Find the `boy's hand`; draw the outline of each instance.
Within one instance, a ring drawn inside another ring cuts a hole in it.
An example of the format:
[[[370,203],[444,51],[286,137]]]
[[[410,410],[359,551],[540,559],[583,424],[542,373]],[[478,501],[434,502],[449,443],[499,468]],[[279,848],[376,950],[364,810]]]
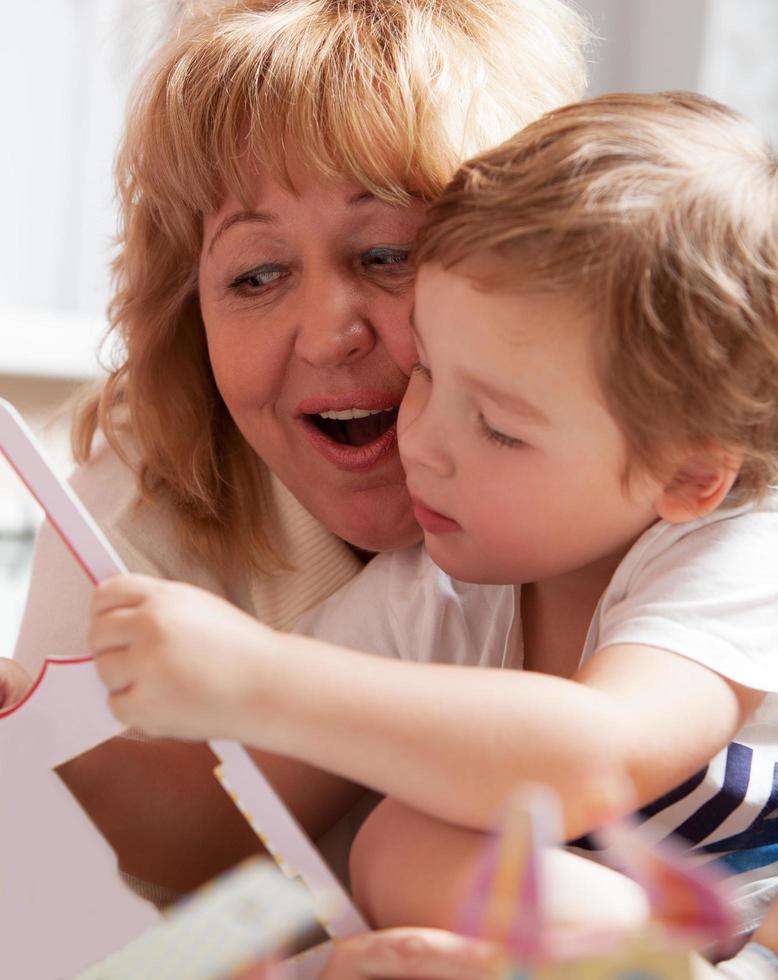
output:
[[[194,739],[238,736],[234,723],[243,716],[244,697],[250,689],[254,702],[245,710],[257,711],[256,696],[282,642],[282,635],[265,627],[225,601],[192,586],[136,575],[125,575],[104,582],[94,590],[89,644],[96,659],[98,673],[109,690],[109,706],[118,720],[154,735]]]
[[[16,661],[6,658],[0,658],[0,711],[10,708],[24,697],[33,685],[34,681],[27,672]]]

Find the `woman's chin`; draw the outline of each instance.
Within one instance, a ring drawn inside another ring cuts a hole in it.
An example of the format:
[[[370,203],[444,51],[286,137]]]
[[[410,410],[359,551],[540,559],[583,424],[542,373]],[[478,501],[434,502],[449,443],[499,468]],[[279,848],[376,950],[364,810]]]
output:
[[[422,532],[414,516],[399,456],[395,451],[388,460],[363,472],[346,472],[330,465],[323,465],[317,458],[314,466],[302,453],[278,455],[277,461],[266,453],[262,457],[302,505],[325,527],[360,551],[375,552],[396,550],[410,546],[422,540]]]
[[[350,545],[360,552],[373,553],[398,550],[420,543],[423,539],[423,533],[416,523],[412,523],[406,528],[400,529],[396,526],[364,529],[360,529],[348,535],[341,535]]]
[[[358,550],[371,553],[396,550],[409,547],[422,541],[423,533],[414,517],[404,484],[402,488],[387,487],[366,493],[363,499],[359,499],[359,495],[352,495],[346,506],[335,508],[327,506],[327,513],[319,514],[319,519],[336,534]]]

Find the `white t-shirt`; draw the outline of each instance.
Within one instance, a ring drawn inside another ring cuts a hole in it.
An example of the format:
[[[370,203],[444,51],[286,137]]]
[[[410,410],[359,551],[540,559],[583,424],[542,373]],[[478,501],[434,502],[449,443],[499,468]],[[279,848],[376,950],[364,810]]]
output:
[[[678,525],[660,521],[644,533],[625,556],[602,596],[589,628],[580,663],[602,648],[616,644],[638,644],[672,651],[702,664],[733,681],[768,694],[730,744],[699,773],[640,812],[646,831],[657,841],[672,832],[684,839],[693,860],[717,865],[733,878],[746,929],[753,928],[778,884],[778,499],[777,495],[757,505],[719,510],[707,518]],[[494,667],[521,667],[521,654],[508,665],[508,650],[521,646],[520,629],[510,636],[519,612],[513,586],[476,585],[455,581],[434,565],[422,547],[377,556],[361,574],[298,622],[295,630],[354,649],[408,660]]]

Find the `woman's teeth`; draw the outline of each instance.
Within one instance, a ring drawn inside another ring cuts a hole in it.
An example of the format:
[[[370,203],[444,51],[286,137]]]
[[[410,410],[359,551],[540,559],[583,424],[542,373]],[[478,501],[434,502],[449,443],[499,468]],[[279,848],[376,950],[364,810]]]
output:
[[[384,435],[395,423],[398,411],[394,406],[385,409],[371,410],[356,408],[333,410],[312,414],[307,417],[324,434],[334,441],[343,445],[362,446],[372,442]]]
[[[376,410],[367,410],[354,408],[338,411],[330,411],[317,413],[321,418],[342,421],[365,418],[371,416],[393,411],[393,407]]]

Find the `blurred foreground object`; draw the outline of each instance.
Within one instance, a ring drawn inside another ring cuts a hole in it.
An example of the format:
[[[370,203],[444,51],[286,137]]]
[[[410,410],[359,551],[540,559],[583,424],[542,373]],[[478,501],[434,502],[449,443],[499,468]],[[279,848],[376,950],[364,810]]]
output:
[[[622,872],[636,881],[646,892],[652,916],[642,929],[561,927],[547,923],[543,897],[542,852],[559,841],[559,806],[553,795],[543,787],[527,787],[518,792],[509,805],[501,834],[488,843],[460,917],[457,930],[464,935],[496,942],[506,951],[506,963],[494,974],[494,978],[532,980],[683,980],[692,977],[691,952],[698,947],[728,941],[738,925],[723,883],[705,869],[691,867],[670,844],[654,845],[641,836],[640,827],[627,818],[606,819],[596,836]]]
[[[275,956],[297,938],[317,925],[309,895],[300,882],[287,879],[269,859],[252,858],[219,877],[173,907],[162,922],[111,956],[79,975],[78,980],[136,980],[140,977],[152,977],[157,980],[223,980],[259,960]]]

